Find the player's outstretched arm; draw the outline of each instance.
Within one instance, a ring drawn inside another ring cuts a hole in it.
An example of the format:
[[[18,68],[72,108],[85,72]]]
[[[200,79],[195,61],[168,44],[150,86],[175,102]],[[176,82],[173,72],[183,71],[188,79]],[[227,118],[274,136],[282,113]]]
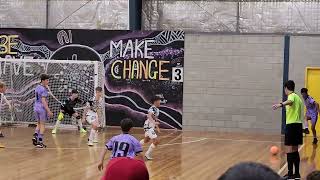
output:
[[[86,105],[87,102],[82,100],[83,99],[77,98],[77,103],[81,104],[82,105]]]
[[[50,117],[53,117],[53,114],[49,108],[47,101],[45,97],[44,98],[43,96],[41,100],[44,107],[46,111]]]
[[[290,106],[294,103],[290,100],[288,100],[286,101],[278,104],[274,104],[273,107],[274,111],[275,110],[281,107],[284,107],[288,105]]]
[[[82,122],[83,124],[86,120],[86,116],[88,111],[88,108],[85,108],[83,111],[82,118]]]
[[[98,168],[101,172],[104,168],[104,165],[103,167],[104,162],[104,158],[107,152],[107,150],[105,147],[100,156],[100,160],[98,166]]]
[[[149,120],[153,120],[155,122],[153,123],[157,122],[157,118],[155,116],[153,112],[149,112],[148,115],[147,115]]]

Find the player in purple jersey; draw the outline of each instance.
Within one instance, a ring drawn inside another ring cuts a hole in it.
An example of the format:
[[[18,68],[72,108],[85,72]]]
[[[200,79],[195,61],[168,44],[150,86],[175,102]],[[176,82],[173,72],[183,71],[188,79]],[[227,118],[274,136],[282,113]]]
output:
[[[313,133],[314,141],[313,139],[313,144],[317,144],[318,141],[316,131],[316,125],[318,118],[319,109],[319,105],[308,93],[308,89],[306,88],[302,88],[301,91],[301,95],[303,96],[305,107],[306,105],[305,123],[305,131],[304,129],[305,134],[309,134],[308,125],[308,120],[311,120],[312,126],[311,128]]]
[[[41,81],[39,85],[35,88],[35,97],[34,110],[35,118],[37,122],[37,124],[34,135],[32,140],[34,145],[38,147],[39,148],[44,148],[47,146],[43,144],[43,137],[45,130],[45,123],[49,115],[49,117],[53,117],[53,114],[49,108],[48,103],[48,92],[49,76],[46,74],[42,74],[40,77]]]
[[[131,119],[123,119],[121,122],[121,128],[123,133],[119,135],[115,136],[110,139],[106,145],[106,147],[101,154],[100,162],[98,168],[102,170],[105,155],[107,151],[108,150],[112,151],[111,159],[119,157],[126,157],[133,158],[137,157],[139,159],[143,160],[143,158],[141,154],[142,150],[142,147],[139,142],[136,138],[129,134],[130,131],[133,126],[133,123]]]

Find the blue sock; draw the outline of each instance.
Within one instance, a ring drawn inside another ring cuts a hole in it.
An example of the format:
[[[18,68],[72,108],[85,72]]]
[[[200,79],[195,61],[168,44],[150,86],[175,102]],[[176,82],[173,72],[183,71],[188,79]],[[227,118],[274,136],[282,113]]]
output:
[[[41,143],[43,142],[43,134],[39,134],[37,138],[38,142]]]

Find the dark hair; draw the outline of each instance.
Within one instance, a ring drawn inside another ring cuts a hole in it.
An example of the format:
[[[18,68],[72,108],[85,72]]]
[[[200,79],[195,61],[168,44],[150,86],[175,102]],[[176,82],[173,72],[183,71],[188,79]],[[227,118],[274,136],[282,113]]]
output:
[[[79,93],[76,89],[72,89],[71,93],[74,94],[78,94]]]
[[[302,88],[301,91],[301,93],[305,93],[308,94],[308,89],[306,88]]]
[[[228,169],[218,180],[281,180],[281,177],[271,169],[268,167],[264,165],[258,163],[248,162],[244,162],[246,163],[241,163],[234,166]]]
[[[153,103],[159,100],[161,100],[161,97],[157,96],[155,96],[151,98],[151,102]]]
[[[122,131],[125,132],[129,132],[130,130],[133,126],[133,121],[131,119],[127,118],[122,120],[121,121],[120,123]]]
[[[50,78],[50,76],[46,74],[41,74],[40,77],[41,82],[42,81],[46,80]]]
[[[295,87],[295,85],[294,81],[290,80],[286,82],[284,86],[286,88],[291,91],[294,91]]]
[[[102,92],[103,88],[102,90],[102,87],[96,87],[95,90],[99,92]]]
[[[307,178],[305,179],[310,180],[319,180],[320,178],[320,171],[315,171],[311,173],[307,176]]]

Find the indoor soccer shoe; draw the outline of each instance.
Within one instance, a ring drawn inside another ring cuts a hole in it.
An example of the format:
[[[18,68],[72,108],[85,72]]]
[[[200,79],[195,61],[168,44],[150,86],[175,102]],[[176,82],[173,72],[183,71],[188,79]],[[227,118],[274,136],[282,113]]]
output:
[[[3,138],[4,136],[2,132],[0,134],[0,138]]]
[[[310,134],[309,130],[307,129],[309,128],[305,128],[304,131],[305,134]]]
[[[89,141],[88,144],[88,146],[93,146],[95,144],[93,142]]]
[[[35,133],[33,139],[32,137],[32,142],[34,146],[37,146],[38,142],[37,139],[37,135]]]
[[[294,175],[290,175],[286,174],[287,175],[283,176],[283,179],[286,180],[295,180],[295,176]]]
[[[294,176],[294,180],[300,180],[301,178],[300,174],[295,174]]]
[[[55,127],[52,131],[52,134],[56,134],[57,130]]]
[[[153,159],[150,155],[146,153],[145,156],[146,159],[149,160],[153,160]]]
[[[316,138],[314,138],[313,143],[314,145],[318,143],[318,139]]]
[[[80,133],[86,133],[87,131],[82,128],[80,129]]]
[[[46,148],[47,146],[46,145],[42,143],[39,143],[35,146],[38,148]]]

